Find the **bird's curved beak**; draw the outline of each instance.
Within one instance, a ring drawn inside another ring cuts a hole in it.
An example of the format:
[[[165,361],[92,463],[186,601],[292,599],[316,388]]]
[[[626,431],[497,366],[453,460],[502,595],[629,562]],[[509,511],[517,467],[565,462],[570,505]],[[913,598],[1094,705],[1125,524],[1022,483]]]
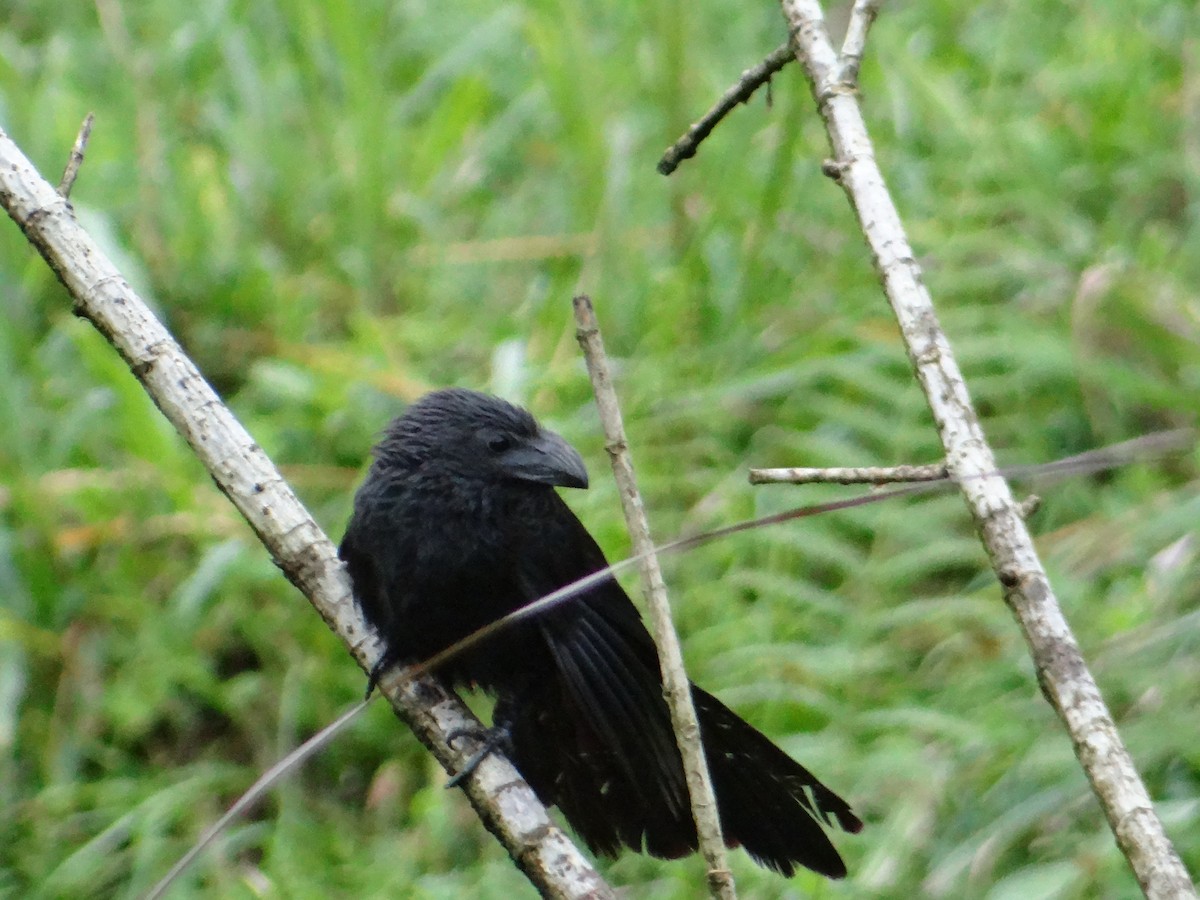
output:
[[[535,438],[508,452],[503,459],[504,469],[510,477],[518,480],[563,487],[588,488],[588,474],[580,454],[558,434],[542,429]]]

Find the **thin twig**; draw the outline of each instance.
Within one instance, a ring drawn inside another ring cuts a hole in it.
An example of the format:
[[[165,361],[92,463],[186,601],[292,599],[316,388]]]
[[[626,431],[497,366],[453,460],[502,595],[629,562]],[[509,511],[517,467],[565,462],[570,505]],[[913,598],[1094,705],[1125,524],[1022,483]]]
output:
[[[1190,427],[1156,432],[1047,463],[1011,465],[994,471],[988,475],[1012,479],[1045,478],[1049,476],[1075,475],[1123,466],[1158,457],[1190,447],[1195,441],[1195,433]],[[952,481],[957,477],[948,471],[944,463],[915,466],[846,468],[789,468],[777,469],[763,468],[750,470],[750,483],[876,483],[925,481],[929,482]],[[783,473],[811,473],[813,477],[783,477]],[[863,473],[864,477],[855,477],[857,473]],[[782,477],[774,478],[777,472]]]
[[[369,628],[351,594],[350,583],[332,545],[266,455],[227,408],[179,346],[87,232],[76,221],[66,200],[48,184],[14,143],[0,129],[0,203],[51,266],[74,300],[76,313],[90,320],[118,351],[163,413],[190,445],[216,483],[247,520],[285,575],[301,590],[366,671],[372,668],[383,649],[377,635]],[[488,829],[501,841],[518,866],[545,896],[568,898],[613,897],[612,890],[550,818],[532,790],[503,757],[493,754],[483,761],[463,789]],[[396,711],[448,772],[457,771],[478,747],[467,741],[449,745],[448,734],[481,730],[478,722],[454,695],[433,679],[395,683],[385,692]]]
[[[906,465],[887,467],[829,467],[823,468],[801,467],[777,468],[750,468],[749,481],[753,485],[787,483],[800,484],[822,483],[845,484],[878,484],[944,480],[948,474],[945,462],[921,465]]]
[[[639,568],[661,666],[664,693],[682,760],[701,852],[706,862],[710,893],[719,900],[735,900],[736,893],[720,825],[718,810],[678,636],[673,623],[668,598],[636,480],[618,402],[591,299],[581,295],[573,300],[578,339],[586,361],[606,439],[606,449],[610,457],[634,551],[642,558]]]
[[[78,133],[57,191],[62,198],[68,199],[81,166],[83,162],[86,148],[93,125],[95,116],[93,112],[89,112],[86,116]]]
[[[883,0],[855,0],[848,22],[845,36],[839,57],[840,71],[837,79],[846,85],[857,87],[862,59],[869,30],[878,15]]]
[[[1197,434],[1190,427],[1156,432],[1047,463],[1011,465],[983,474],[1011,479],[1044,479],[1049,476],[1074,475],[1119,467],[1158,457],[1191,447]],[[750,470],[750,483],[890,483],[955,481],[959,476],[947,471],[945,463],[916,466],[847,468],[762,468]],[[888,476],[895,472],[903,477],[882,477],[877,480],[875,475]],[[789,477],[793,472],[802,474],[800,478]],[[858,473],[863,473],[864,477],[854,477]],[[843,480],[840,473],[848,473]],[[802,477],[809,473],[814,477]]]
[[[796,50],[829,136],[839,176],[862,229],[891,307],[898,321],[910,360],[932,411],[952,474],[957,477],[981,538],[1030,649],[1043,692],[1062,721],[1119,845],[1147,897],[1196,898],[1196,891],[1165,831],[1063,614],[1007,483],[1000,477],[974,477],[997,468],[948,340],[941,329],[919,265],[878,166],[856,93],[844,84],[841,61],[829,41],[819,0],[782,0],[782,7]]]
[[[701,142],[705,140],[721,120],[739,104],[747,102],[757,89],[770,81],[773,75],[796,58],[790,44],[785,44],[772,52],[759,64],[743,72],[739,79],[704,116],[690,127],[687,132],[665,151],[657,166],[657,171],[663,175],[670,175],[682,161],[694,157]]]

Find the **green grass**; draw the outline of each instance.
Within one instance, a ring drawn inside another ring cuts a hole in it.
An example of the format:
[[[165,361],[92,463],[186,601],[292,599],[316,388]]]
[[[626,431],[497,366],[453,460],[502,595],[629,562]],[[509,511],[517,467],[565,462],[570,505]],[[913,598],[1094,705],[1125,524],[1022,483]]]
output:
[[[85,112],[98,118],[74,204],[337,540],[370,443],[389,417],[428,387],[453,383],[498,390],[527,404],[577,444],[593,468],[594,489],[568,498],[614,558],[628,549],[570,319],[570,296],[592,294],[614,359],[641,482],[660,538],[845,492],[745,485],[747,465],[888,463],[934,459],[938,442],[843,196],[818,170],[829,149],[797,69],[775,78],[772,107],[756,97],[668,181],[653,172],[658,153],[735,78],[783,39],[778,9],[727,4],[315,2],[308,0],[67,4],[11,0],[0,28],[0,124],[55,181]],[[0,897],[132,897],[145,890],[258,773],[360,695],[363,675],[283,578],[103,340],[71,315],[69,300],[14,226],[0,228],[0,797]],[[1200,400],[1200,119],[1196,16],[1183,0],[1097,1],[1082,8],[939,2],[887,5],[871,36],[862,94],[878,153],[986,428],[1004,463],[1043,461],[1194,419]],[[1126,898],[1138,892],[1048,704],[958,498],[950,496],[860,508],[730,540],[671,563],[668,571],[693,673],[853,801],[869,826],[839,840],[852,874],[843,884],[775,877],[732,855],[743,897]],[[1068,615],[1185,864],[1200,872],[1200,643],[1194,459],[1048,486],[1032,527]],[[531,896],[530,889],[412,740],[381,705],[228,834],[185,880],[175,896]],[[698,860],[664,863],[629,854],[604,869],[638,896],[694,898],[703,882]]]

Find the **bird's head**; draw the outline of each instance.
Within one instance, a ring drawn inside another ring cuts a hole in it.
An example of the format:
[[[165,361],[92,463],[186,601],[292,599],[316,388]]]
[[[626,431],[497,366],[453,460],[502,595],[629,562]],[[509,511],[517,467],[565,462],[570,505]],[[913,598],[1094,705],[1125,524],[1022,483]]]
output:
[[[521,482],[586,489],[589,480],[584,462],[576,450],[556,433],[540,427],[529,412],[490,395],[455,387],[427,394],[392,422],[374,454],[383,466],[401,466],[412,469],[437,466],[462,477]]]

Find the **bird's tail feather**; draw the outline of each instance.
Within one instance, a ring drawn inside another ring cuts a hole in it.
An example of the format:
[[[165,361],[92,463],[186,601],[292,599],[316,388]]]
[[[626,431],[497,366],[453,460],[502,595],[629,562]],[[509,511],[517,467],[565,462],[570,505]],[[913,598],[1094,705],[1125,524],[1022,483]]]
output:
[[[797,863],[832,878],[844,877],[847,868],[818,822],[854,833],[862,829],[862,823],[846,802],[754,728],[705,691],[693,685],[693,696],[725,836],[730,845],[739,844],[757,861],[790,877]]]

